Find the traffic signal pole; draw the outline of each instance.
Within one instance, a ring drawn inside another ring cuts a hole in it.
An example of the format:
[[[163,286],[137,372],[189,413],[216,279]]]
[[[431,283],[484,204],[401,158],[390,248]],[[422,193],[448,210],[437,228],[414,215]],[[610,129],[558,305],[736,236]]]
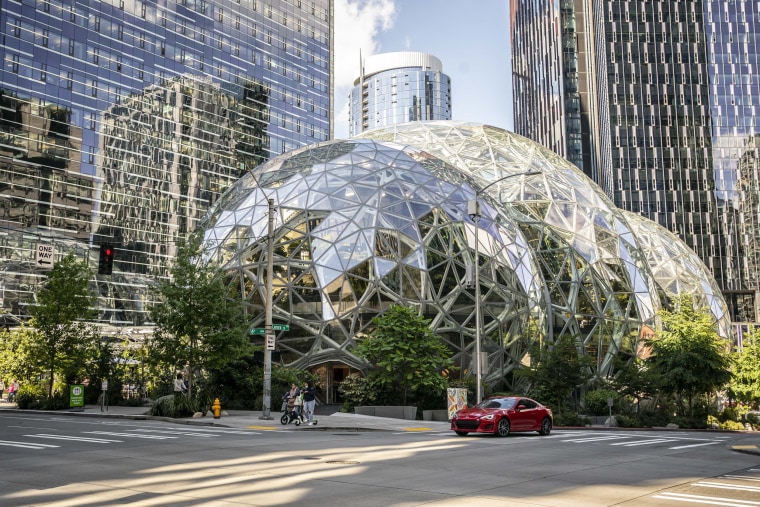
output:
[[[267,336],[274,333],[272,325],[273,321],[272,299],[273,291],[273,257],[274,247],[273,243],[274,227],[274,199],[268,199],[268,223],[267,246],[267,274],[265,301],[265,331]],[[267,345],[264,351],[264,375],[263,398],[263,412],[259,419],[266,420],[271,420],[271,374],[272,352]]]

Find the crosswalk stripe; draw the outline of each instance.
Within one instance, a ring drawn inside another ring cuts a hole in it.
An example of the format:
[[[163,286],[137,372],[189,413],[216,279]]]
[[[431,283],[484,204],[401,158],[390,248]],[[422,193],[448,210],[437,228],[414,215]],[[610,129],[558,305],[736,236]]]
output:
[[[210,437],[215,437],[219,434],[205,433],[185,432],[181,431],[163,430],[140,429],[133,430],[131,431],[150,433],[155,433],[166,434],[187,436]]]
[[[701,446],[712,445],[722,443],[717,441],[716,441],[714,442],[708,442],[696,444],[685,445],[681,446],[671,447],[668,449],[681,449],[695,447]]]
[[[726,475],[722,475],[721,478],[733,479],[750,481],[755,482],[760,482],[760,478],[752,476],[748,476],[736,475],[728,474]]]
[[[60,446],[48,444],[34,443],[20,442],[0,440],[0,445],[6,446],[35,449],[53,448],[57,448]]]
[[[631,437],[627,436],[598,436],[596,437],[585,437],[576,439],[562,440],[562,442],[571,442],[576,443],[591,442],[611,440],[622,439],[626,439]]]
[[[725,483],[701,481],[696,483],[692,483],[693,486],[708,487],[722,489],[727,489],[740,491],[755,492],[760,492],[760,487],[752,486],[745,486]]]
[[[667,442],[673,442],[673,439],[649,439],[649,440],[630,442],[622,442],[609,444],[615,446],[637,446],[655,444]]]
[[[677,493],[666,492],[652,497],[658,499],[660,499],[680,501],[694,503],[727,506],[760,506],[760,502],[727,498],[714,497]]]
[[[89,434],[95,434],[112,436],[125,437],[137,438],[148,439],[156,439],[160,440],[165,439],[176,439],[177,437],[165,435],[147,435],[132,433],[122,433],[99,431],[89,431],[82,433]]]
[[[53,439],[60,440],[77,441],[95,443],[120,443],[124,441],[119,440],[100,439],[84,437],[65,435],[36,434],[33,435],[24,435],[25,437]]]

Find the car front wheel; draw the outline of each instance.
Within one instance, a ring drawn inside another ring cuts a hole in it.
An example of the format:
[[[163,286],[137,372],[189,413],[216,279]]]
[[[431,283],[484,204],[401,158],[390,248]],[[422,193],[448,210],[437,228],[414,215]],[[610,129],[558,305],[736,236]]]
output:
[[[543,436],[546,436],[550,434],[552,428],[552,424],[550,419],[548,417],[544,418],[541,425],[541,429],[539,430],[539,434]]]
[[[500,419],[498,423],[496,432],[499,437],[505,437],[509,435],[510,429],[510,421],[505,417]]]

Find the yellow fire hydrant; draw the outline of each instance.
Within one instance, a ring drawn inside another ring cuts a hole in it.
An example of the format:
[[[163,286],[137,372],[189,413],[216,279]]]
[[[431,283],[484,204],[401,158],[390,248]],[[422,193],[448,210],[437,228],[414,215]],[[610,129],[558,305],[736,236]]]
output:
[[[215,419],[219,419],[221,415],[221,404],[219,400],[219,398],[216,398],[213,403],[211,407],[212,412]]]

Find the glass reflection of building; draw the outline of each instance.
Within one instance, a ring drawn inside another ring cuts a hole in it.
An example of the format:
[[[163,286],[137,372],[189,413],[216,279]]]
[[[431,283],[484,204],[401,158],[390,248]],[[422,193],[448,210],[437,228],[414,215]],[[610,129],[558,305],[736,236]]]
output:
[[[441,61],[432,55],[419,52],[394,52],[373,55],[361,61],[360,76],[355,81],[349,99],[349,136],[355,136],[368,129],[412,121],[437,120],[451,120],[451,93],[450,78],[444,74]]]
[[[69,0],[1,1],[0,30],[2,37],[0,80],[0,249],[3,253],[0,280],[0,304],[18,321],[29,315],[25,308],[44,272],[34,268],[36,244],[54,244],[58,256],[72,249],[96,268],[99,244],[112,243],[117,251],[113,276],[97,277],[99,320],[117,325],[145,324],[149,286],[157,277],[165,276],[179,239],[194,228],[209,206],[242,174],[274,155],[331,137],[332,0],[289,1],[281,0],[224,2],[220,0],[190,0],[179,2],[120,0],[86,3]]]
[[[741,230],[738,165],[748,140],[758,132],[758,98],[760,94],[760,12],[756,3],[745,0],[684,2],[680,1],[644,2],[629,0],[609,0],[594,3],[559,0],[543,3],[512,1],[511,29],[516,131],[550,148],[579,167],[603,188],[619,207],[651,219],[682,238],[708,266],[728,300],[732,319],[757,321],[754,298],[760,284],[748,267],[757,253],[749,250]]]

